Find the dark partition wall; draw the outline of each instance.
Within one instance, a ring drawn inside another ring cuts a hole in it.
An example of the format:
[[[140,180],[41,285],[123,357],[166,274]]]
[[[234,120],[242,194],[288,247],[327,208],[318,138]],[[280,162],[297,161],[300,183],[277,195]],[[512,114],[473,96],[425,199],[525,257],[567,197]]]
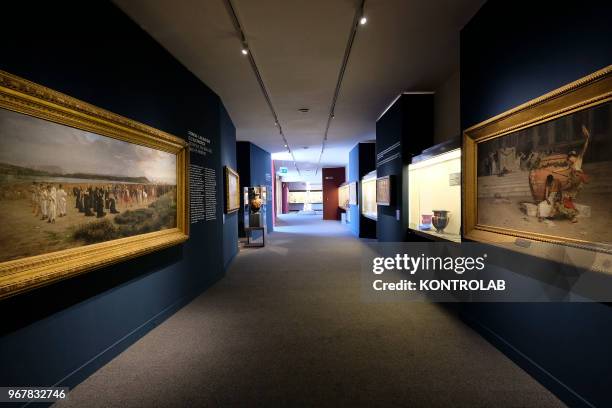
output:
[[[359,143],[349,152],[348,178],[348,182],[357,182],[359,186],[357,191],[358,195],[358,205],[351,205],[349,209],[351,222],[349,226],[352,232],[357,236],[361,238],[376,238],[376,221],[361,215],[362,191],[360,181],[367,174],[372,171],[376,170],[376,147],[375,143]]]
[[[223,166],[228,166],[235,170],[237,169],[236,148],[235,136],[236,132],[235,127],[224,106],[220,103],[220,134],[221,156]],[[229,214],[224,214],[223,219],[223,256],[224,268],[228,267],[231,261],[238,252],[238,212],[234,212]],[[225,194],[224,188],[225,184],[224,178],[220,185],[223,196],[221,199],[221,205],[224,206]],[[222,170],[221,176],[225,177]]]
[[[612,3],[600,1],[579,2],[573,1],[563,3],[522,1],[512,3],[490,0],[461,32],[461,120],[463,129],[580,78],[612,63]],[[612,379],[612,354],[609,349],[612,342],[612,308],[605,304],[542,303],[538,304],[504,304],[464,305],[463,314],[484,334],[516,361],[561,397],[571,406],[612,406],[612,395],[609,390]]]
[[[222,276],[225,263],[234,256],[236,220],[230,218],[222,225],[222,165],[235,163],[232,148],[235,142],[234,128],[218,97],[110,2],[89,1],[85,2],[11,2],[3,4],[0,31],[3,41],[0,63],[1,69],[119,114],[184,138],[192,131],[211,140],[212,153],[205,156],[191,154],[191,162],[213,169],[217,177],[217,198],[216,219],[192,224],[188,242],[1,301],[0,384],[27,385],[62,385],[73,386],[167,317]],[[224,243],[224,230],[228,240]]]
[[[266,225],[268,232],[273,231],[273,201],[272,187],[273,183],[271,154],[251,142],[239,141],[236,145],[237,166],[240,177],[241,188],[251,186],[266,186],[267,190],[266,209]],[[241,194],[241,207],[238,213],[238,218],[239,236],[245,237],[244,224],[244,208],[243,197]]]
[[[395,102],[376,123],[376,164],[378,177],[391,176],[392,186],[392,204],[388,206],[378,206],[377,239],[382,242],[399,242],[407,240],[408,222],[408,182],[407,169],[413,155],[420,154],[424,149],[433,146],[433,109],[434,95],[430,93],[404,93]]]

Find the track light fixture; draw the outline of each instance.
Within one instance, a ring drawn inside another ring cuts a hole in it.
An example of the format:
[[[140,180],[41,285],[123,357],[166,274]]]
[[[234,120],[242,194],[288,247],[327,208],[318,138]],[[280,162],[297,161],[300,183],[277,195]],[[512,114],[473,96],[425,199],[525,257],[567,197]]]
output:
[[[318,171],[321,167],[321,162],[328,138],[328,134],[332,119],[335,117],[335,109],[341,88],[343,79],[349,59],[354,41],[357,33],[359,24],[364,25],[367,21],[364,11],[365,7],[365,0],[361,0],[359,6],[355,11],[351,30],[348,41],[346,45],[344,56],[340,68],[333,97],[331,103],[327,122],[323,137],[321,151],[319,157],[315,174],[318,174]]]
[[[239,20],[235,9],[231,0],[225,0],[225,4],[237,34],[240,39],[242,46],[241,53],[248,59],[254,74],[259,85],[265,100],[269,108],[284,145],[290,155],[295,163],[295,157],[291,149],[285,136],[277,114],[272,103],[271,99],[256,62],[254,56],[249,52],[248,42],[241,24]],[[296,165],[296,170],[300,176],[300,170]]]

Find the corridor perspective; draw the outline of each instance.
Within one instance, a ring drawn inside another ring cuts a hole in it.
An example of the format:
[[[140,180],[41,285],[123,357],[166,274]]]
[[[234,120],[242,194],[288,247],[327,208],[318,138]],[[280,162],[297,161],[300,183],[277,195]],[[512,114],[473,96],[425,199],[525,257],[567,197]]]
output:
[[[354,406],[553,407],[564,406],[557,398],[440,305],[421,302],[367,304],[360,299],[360,253],[366,243],[356,238],[337,222],[321,220],[321,216],[283,215],[266,248],[241,250],[225,278],[149,333],[73,390],[69,399],[56,405],[63,407],[148,406]]]
[[[442,0],[89,0],[49,2],[5,1],[2,5],[0,78],[0,407],[150,408],[203,407],[612,408],[612,1]]]

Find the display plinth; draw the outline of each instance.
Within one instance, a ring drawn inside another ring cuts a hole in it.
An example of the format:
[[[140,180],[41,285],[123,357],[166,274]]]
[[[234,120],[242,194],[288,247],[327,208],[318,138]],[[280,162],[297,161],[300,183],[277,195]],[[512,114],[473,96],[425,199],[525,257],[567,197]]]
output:
[[[244,203],[244,219],[245,231],[247,235],[247,242],[248,246],[264,246],[264,241],[262,238],[262,244],[251,245],[252,236],[250,236],[255,230],[260,231],[263,236],[267,232],[266,223],[266,196],[267,192],[265,186],[257,186],[255,187],[245,187],[243,191]]]
[[[409,177],[409,229],[418,235],[435,240],[461,242],[461,149],[458,148],[447,152],[430,157],[424,158],[410,165],[408,169]]]

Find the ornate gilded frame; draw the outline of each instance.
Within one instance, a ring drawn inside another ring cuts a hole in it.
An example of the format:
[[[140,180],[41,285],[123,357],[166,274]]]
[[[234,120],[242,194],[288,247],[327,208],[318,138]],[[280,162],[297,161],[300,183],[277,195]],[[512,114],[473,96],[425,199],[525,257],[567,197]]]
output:
[[[493,243],[516,243],[517,239],[539,241],[585,249],[594,249],[601,250],[601,248],[594,248],[591,242],[575,239],[524,231],[502,228],[478,223],[477,188],[477,156],[478,144],[496,138],[545,122],[608,102],[612,100],[612,65],[587,76],[476,125],[464,131],[463,138],[463,220],[464,236],[472,240]]]
[[[235,170],[228,166],[225,166],[225,213],[229,214],[239,210],[240,206],[240,179],[239,175]],[[232,192],[230,189],[230,177],[234,177],[236,180],[236,190]],[[236,204],[233,208],[231,205],[231,195],[234,194]]]
[[[393,204],[392,177],[391,175],[376,178],[376,199],[377,205],[385,206],[389,206]]]
[[[189,238],[187,170],[189,158],[187,144],[180,138],[105,110],[0,70],[0,108],[17,112],[120,140],[145,146],[175,154],[177,158],[177,227],[170,229],[29,257],[0,263],[0,299],[10,296],[131,258],[184,242]]]

